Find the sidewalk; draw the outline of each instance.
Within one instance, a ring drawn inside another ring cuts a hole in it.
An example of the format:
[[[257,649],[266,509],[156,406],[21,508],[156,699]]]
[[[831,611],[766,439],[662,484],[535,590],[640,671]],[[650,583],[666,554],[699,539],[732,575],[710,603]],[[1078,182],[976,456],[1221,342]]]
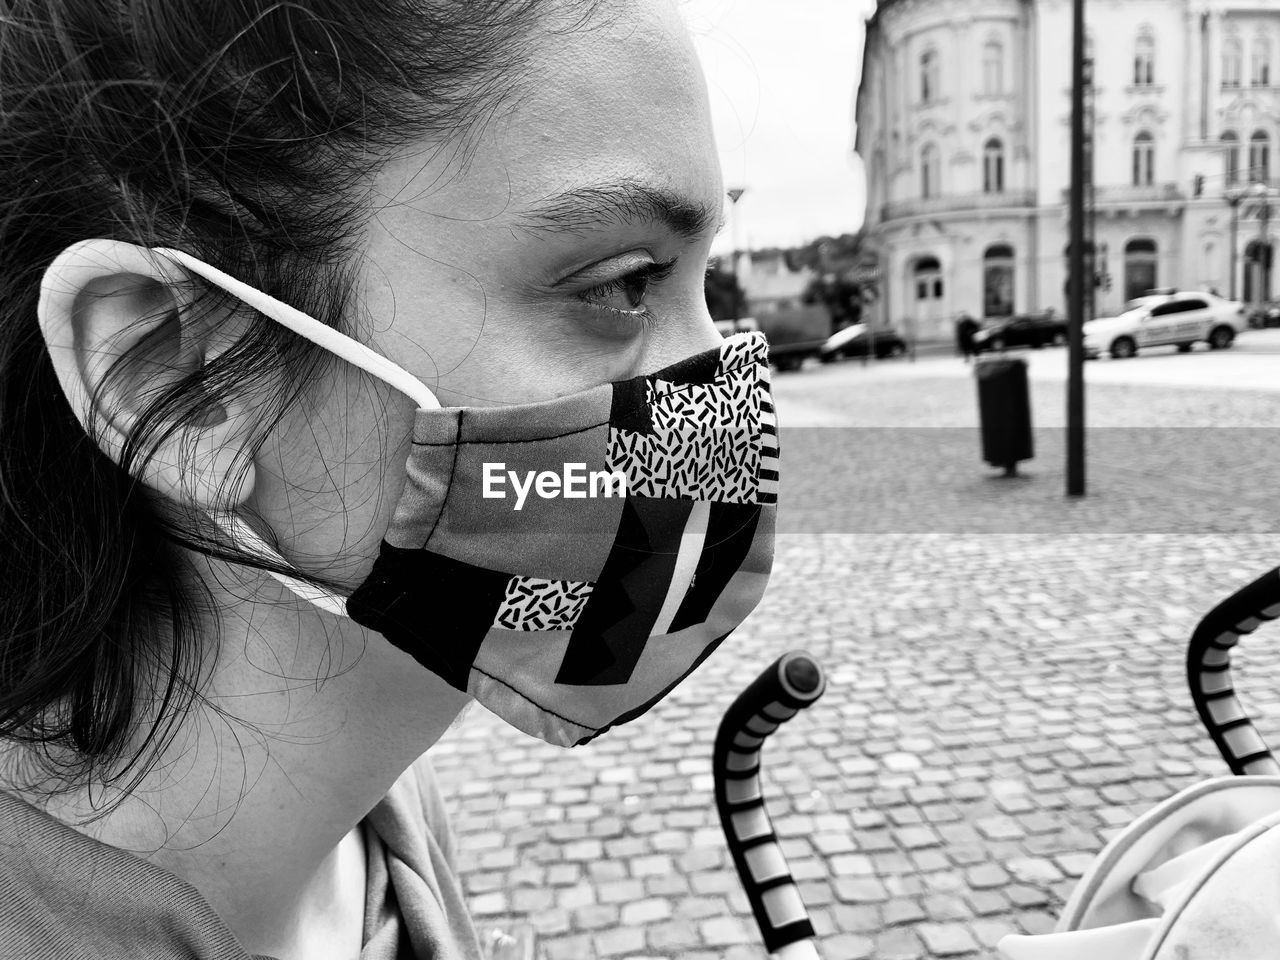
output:
[[[799,647],[816,654],[828,672],[828,693],[766,746],[764,775],[771,813],[830,960],[984,956],[1006,931],[1047,931],[1079,871],[1119,825],[1198,777],[1227,773],[1194,716],[1183,678],[1183,647],[1197,620],[1220,598],[1280,561],[1275,534],[1274,395],[1099,385],[1090,392],[1090,417],[1100,428],[1091,448],[1091,498],[1067,502],[1048,409],[1059,402],[1060,385],[1035,383],[1036,418],[1048,424],[1026,481],[989,480],[978,453],[971,380],[845,378],[817,402],[802,374],[778,380],[784,472],[777,568],[764,603],[740,630],[657,709],[587,746],[565,752],[524,737],[478,709],[432,751],[454,817],[471,905],[479,920],[524,919],[538,928],[548,960],[606,957],[754,960],[766,957],[723,845],[712,799],[708,759],[718,718],[738,691],[780,652]],[[1245,646],[1239,686],[1265,732],[1280,726],[1280,663],[1264,628]],[[787,430],[787,402],[821,409],[843,428]],[[1224,421],[1255,428],[1223,431]]]

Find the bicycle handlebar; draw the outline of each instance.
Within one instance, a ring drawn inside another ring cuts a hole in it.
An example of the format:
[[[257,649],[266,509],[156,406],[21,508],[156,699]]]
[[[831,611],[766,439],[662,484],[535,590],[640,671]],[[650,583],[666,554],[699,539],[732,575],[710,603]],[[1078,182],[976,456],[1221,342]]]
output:
[[[1230,671],[1230,652],[1242,636],[1250,634],[1264,622],[1280,619],[1280,568],[1275,568],[1221,602],[1203,618],[1193,633],[1188,651],[1187,670],[1192,697],[1201,719],[1233,774],[1280,774],[1280,766],[1249,718],[1235,693]]]
[[[797,713],[817,700],[825,690],[825,678],[819,664],[803,651],[792,651],[779,658],[742,692],[725,713],[718,730],[713,753],[713,771],[717,808],[730,852],[768,950],[789,960],[818,959],[812,940],[815,931],[785,860],[764,803],[759,774],[761,746],[770,734]]]

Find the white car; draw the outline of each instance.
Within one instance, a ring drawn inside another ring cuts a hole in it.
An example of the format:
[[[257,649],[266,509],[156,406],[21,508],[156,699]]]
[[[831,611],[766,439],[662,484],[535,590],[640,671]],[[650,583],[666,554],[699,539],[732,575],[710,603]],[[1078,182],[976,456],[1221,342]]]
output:
[[[1097,358],[1105,352],[1118,359],[1132,357],[1142,348],[1164,345],[1176,345],[1181,352],[1189,352],[1196,341],[1206,341],[1212,349],[1226,349],[1247,326],[1243,304],[1203,292],[1173,292],[1140,297],[1125,304],[1124,312],[1114,317],[1096,319],[1084,324],[1084,350],[1086,357]]]

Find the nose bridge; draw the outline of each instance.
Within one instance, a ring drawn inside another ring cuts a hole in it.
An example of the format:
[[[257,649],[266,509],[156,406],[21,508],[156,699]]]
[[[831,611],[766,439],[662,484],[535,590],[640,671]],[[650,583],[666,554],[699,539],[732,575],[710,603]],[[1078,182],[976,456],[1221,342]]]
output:
[[[706,308],[690,321],[674,322],[657,331],[658,335],[650,338],[641,362],[641,369],[650,371],[662,369],[684,359],[719,347],[726,340],[716,328]]]

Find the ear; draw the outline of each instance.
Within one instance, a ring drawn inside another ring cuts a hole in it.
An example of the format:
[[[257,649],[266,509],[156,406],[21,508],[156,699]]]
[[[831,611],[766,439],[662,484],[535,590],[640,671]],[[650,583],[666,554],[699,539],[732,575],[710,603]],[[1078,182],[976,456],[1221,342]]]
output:
[[[190,281],[176,264],[142,246],[105,239],[90,239],[69,246],[48,267],[42,281],[38,310],[39,324],[59,382],[75,416],[104,453],[119,464],[141,418],[157,397],[231,344],[235,319],[228,313],[213,315],[193,308]],[[195,396],[188,416],[170,423],[150,423],[159,444],[153,456],[135,467],[135,473],[148,487],[170,499],[200,508],[241,504],[253,488],[254,474],[249,449],[251,404],[242,400],[228,406]]]

